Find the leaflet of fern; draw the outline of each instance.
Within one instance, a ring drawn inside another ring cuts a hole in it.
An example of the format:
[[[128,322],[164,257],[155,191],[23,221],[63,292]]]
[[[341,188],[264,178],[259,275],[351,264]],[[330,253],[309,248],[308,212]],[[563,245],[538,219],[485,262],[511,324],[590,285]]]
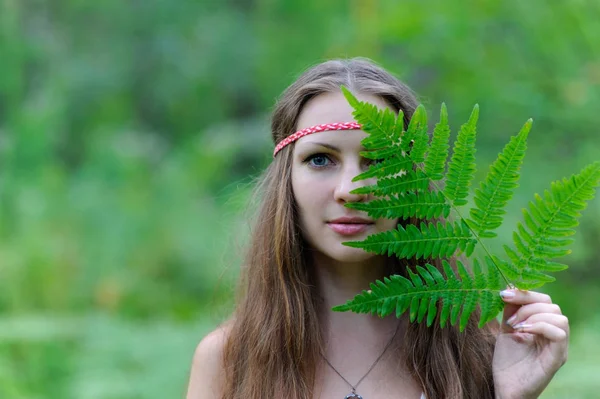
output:
[[[370,285],[371,291],[364,291],[345,304],[335,307],[333,311],[351,311],[359,313],[370,313],[384,317],[393,313],[398,317],[408,310],[411,322],[422,322],[427,315],[426,323],[430,327],[437,317],[441,326],[445,327],[449,320],[453,326],[459,321],[461,332],[466,326],[469,318],[479,304],[481,309],[480,326],[493,319],[502,308],[503,303],[497,292],[502,288],[497,272],[483,273],[477,261],[471,276],[461,262],[457,261],[458,276],[447,261],[442,261],[445,276],[433,266],[427,263],[424,267],[417,266],[416,273],[409,270],[408,278],[398,275],[387,277]]]
[[[515,282],[517,287],[524,289],[533,289],[555,279],[546,272],[554,272],[566,269],[566,265],[554,262],[549,262],[549,259],[560,257],[571,252],[565,247],[571,243],[572,239],[565,238],[575,234],[574,228],[578,225],[577,219],[595,194],[595,189],[600,183],[600,162],[596,162],[584,168],[581,172],[563,180],[552,182],[550,190],[545,190],[543,197],[536,193],[534,201],[529,203],[528,209],[523,210],[525,225],[519,222],[513,236],[514,249],[508,246],[504,247],[508,256],[520,271],[519,279]]]
[[[427,130],[427,116],[426,111],[423,105],[419,105],[415,110],[408,127],[403,136],[404,150],[411,155],[409,156],[414,163],[419,163],[425,161],[425,154],[427,150],[429,140]]]
[[[409,218],[414,217],[421,219],[429,219],[442,217],[447,218],[450,213],[450,206],[441,192],[426,192],[418,194],[409,192],[400,197],[392,197],[392,199],[375,200],[368,202],[356,202],[347,204],[348,208],[354,209],[367,212],[370,217],[375,218],[382,218],[393,219],[400,218],[405,220]]]
[[[424,166],[425,174],[433,181],[442,180],[448,155],[450,131],[446,105],[442,103],[440,114],[440,122],[437,123],[434,129],[430,147],[428,151]]]
[[[376,185],[373,185],[360,187],[351,191],[354,194],[373,194],[376,196],[382,196],[395,195],[411,191],[419,191],[424,192],[429,189],[429,183],[430,179],[420,170],[409,170],[402,173],[398,173],[397,176],[389,177],[383,177],[379,178]]]
[[[369,252],[380,254],[394,255],[400,258],[412,258],[449,257],[455,255],[458,248],[468,256],[472,253],[477,242],[472,235],[468,227],[465,223],[456,222],[452,223],[421,223],[420,229],[411,223],[404,227],[400,225],[395,229],[368,236],[365,240],[344,242],[343,245],[358,248],[362,248]]]
[[[449,163],[446,184],[444,191],[448,199],[452,201],[455,206],[466,205],[470,186],[476,170],[475,157],[475,146],[476,128],[479,112],[479,108],[476,104],[467,123],[462,125],[457,136],[453,149],[453,154]]]
[[[413,162],[408,156],[402,156],[395,152],[392,156],[380,162],[373,164],[364,172],[354,177],[352,181],[358,181],[380,176],[393,176],[397,174],[404,175],[408,170],[412,170]],[[366,158],[373,156],[373,151],[366,151],[360,154]]]
[[[491,232],[501,225],[505,211],[504,208],[513,195],[514,190],[518,187],[519,172],[527,147],[527,138],[532,123],[531,118],[516,136],[511,137],[509,142],[491,165],[488,173],[485,179],[475,191],[475,207],[471,208],[469,225],[473,228],[474,233],[480,237],[495,237],[497,233]]]
[[[354,116],[357,122],[362,123],[362,130],[370,135],[362,143],[367,149],[390,148],[395,149],[390,155],[397,153],[398,148],[402,142],[402,134],[404,130],[403,115],[401,110],[397,116],[387,108],[381,111],[374,105],[369,103],[360,101],[345,87],[341,85],[341,90],[349,103],[354,109]],[[379,159],[384,157],[378,156]]]

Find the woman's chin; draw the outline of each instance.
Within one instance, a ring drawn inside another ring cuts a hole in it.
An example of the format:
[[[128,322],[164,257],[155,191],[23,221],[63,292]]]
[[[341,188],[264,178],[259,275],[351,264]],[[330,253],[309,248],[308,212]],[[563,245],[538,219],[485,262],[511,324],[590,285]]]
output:
[[[372,253],[367,252],[360,248],[354,248],[341,245],[340,244],[340,248],[337,248],[329,254],[328,253],[329,257],[339,262],[346,263],[362,263],[374,258],[376,255]]]

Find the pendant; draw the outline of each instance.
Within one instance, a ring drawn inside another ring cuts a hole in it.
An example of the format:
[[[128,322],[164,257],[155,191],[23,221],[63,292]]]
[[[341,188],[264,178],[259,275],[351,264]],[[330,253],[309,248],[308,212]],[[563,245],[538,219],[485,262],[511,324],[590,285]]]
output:
[[[344,398],[347,399],[363,399],[362,396],[359,395],[355,393],[352,393],[348,395]]]

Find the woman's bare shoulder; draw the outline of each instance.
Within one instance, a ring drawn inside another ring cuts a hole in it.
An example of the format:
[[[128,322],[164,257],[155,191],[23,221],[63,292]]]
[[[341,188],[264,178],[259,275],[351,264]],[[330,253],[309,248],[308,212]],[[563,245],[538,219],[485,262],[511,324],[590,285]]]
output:
[[[223,350],[231,328],[229,322],[222,325],[204,337],[197,346],[193,358],[187,395],[187,399],[196,399],[200,398],[213,399],[219,399],[222,397],[223,381]]]

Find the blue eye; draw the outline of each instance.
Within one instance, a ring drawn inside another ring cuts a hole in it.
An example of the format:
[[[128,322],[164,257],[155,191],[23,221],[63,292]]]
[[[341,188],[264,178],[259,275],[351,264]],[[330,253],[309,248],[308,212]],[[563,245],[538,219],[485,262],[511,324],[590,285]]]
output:
[[[320,168],[328,166],[331,161],[329,157],[323,154],[317,154],[310,156],[304,161],[307,162],[312,166],[316,168]]]

